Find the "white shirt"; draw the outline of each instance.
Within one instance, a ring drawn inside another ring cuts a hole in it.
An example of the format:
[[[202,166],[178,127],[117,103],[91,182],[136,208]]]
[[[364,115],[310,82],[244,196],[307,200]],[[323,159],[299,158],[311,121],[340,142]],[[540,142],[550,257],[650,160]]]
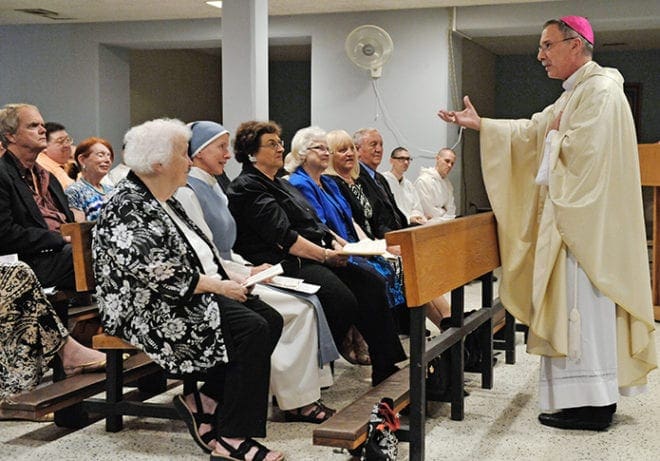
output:
[[[419,176],[415,183],[415,188],[419,196],[424,214],[432,221],[444,221],[456,218],[456,208],[454,199],[453,186],[447,178],[442,178],[435,168],[422,168]]]
[[[419,217],[424,215],[419,197],[411,181],[404,177],[403,176],[400,182],[391,171],[383,173],[383,175],[387,181],[394,196],[396,204],[400,210],[404,213],[409,223],[413,217]]]

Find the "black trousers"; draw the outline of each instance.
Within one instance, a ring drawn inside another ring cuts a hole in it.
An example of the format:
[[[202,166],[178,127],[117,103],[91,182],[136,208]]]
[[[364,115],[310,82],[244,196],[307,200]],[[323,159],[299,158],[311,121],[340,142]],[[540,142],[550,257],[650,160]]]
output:
[[[52,287],[64,290],[75,290],[75,276],[73,266],[72,248],[70,244],[66,244],[59,252],[48,253],[36,255],[22,256],[22,259],[31,267],[43,288]],[[68,306],[65,304],[54,307],[61,321],[66,325],[68,318]]]
[[[372,383],[377,384],[396,370],[396,363],[407,358],[397,334],[392,312],[387,303],[385,281],[376,275],[352,265],[344,267],[333,268],[307,260],[302,260],[299,266],[288,264],[285,271],[286,275],[301,278],[308,282],[322,286],[316,294],[321,302],[336,344],[341,344],[350,326],[354,324],[363,336],[369,347],[369,351],[372,362]]]
[[[255,298],[242,303],[218,295],[221,315],[221,326],[229,357],[229,363],[214,367],[206,371],[207,379],[200,391],[219,402],[215,415],[217,436],[241,438],[246,437],[265,437],[268,403],[268,394],[270,371],[270,357],[280,337],[283,325],[283,319],[277,311],[267,304]]]

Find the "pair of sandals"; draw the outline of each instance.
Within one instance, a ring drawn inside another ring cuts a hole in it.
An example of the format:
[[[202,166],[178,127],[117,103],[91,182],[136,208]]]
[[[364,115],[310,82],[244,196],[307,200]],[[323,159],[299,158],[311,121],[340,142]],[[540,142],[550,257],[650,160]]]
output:
[[[203,424],[215,425],[215,415],[208,413],[193,413],[186,404],[184,396],[181,394],[174,397],[173,404],[175,408],[186,425],[193,439],[204,452],[211,454],[210,461],[245,461],[245,457],[254,447],[258,448],[251,461],[264,461],[270,451],[268,448],[252,439],[248,438],[235,448],[220,437],[217,437],[212,430],[202,434],[199,433],[199,426]],[[229,455],[215,454],[210,444],[214,440],[226,450]],[[196,408],[201,409],[203,408],[199,392],[193,392]],[[277,461],[281,461],[285,458],[281,456]]]
[[[328,408],[320,399],[313,403],[314,407],[308,414],[303,414],[302,408],[298,408],[294,410],[284,410],[285,422],[302,422],[318,424],[322,423],[331,417],[336,413],[336,410]],[[323,414],[323,416],[319,415]]]

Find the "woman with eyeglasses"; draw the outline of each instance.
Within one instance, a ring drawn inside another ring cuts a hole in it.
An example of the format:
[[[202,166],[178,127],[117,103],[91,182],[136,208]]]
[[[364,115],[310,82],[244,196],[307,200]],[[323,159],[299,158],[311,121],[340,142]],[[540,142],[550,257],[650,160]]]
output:
[[[305,422],[321,424],[336,412],[321,401],[321,388],[331,386],[333,381],[328,362],[339,358],[329,329],[318,300],[313,296],[286,292],[257,283],[252,292],[280,313],[284,320],[282,334],[271,357],[270,390],[287,422]],[[220,124],[210,121],[198,121],[189,124],[192,134],[188,151],[192,164],[186,187],[179,188],[175,195],[189,216],[213,242],[220,253],[221,261],[230,278],[242,284],[247,277],[267,269],[271,264],[251,265],[232,250],[236,236],[236,223],[229,210],[227,197],[216,178],[224,173],[225,165],[231,157],[229,132]]]
[[[107,200],[108,195],[112,187],[101,182],[112,166],[114,155],[111,144],[106,139],[91,137],[82,141],[77,147],[75,153],[75,159],[80,169],[80,178],[65,190],[70,207],[74,210],[79,210],[83,212],[87,221],[95,221],[98,217],[101,208]]]
[[[330,156],[325,131],[317,127],[308,127],[298,131],[293,139],[291,152],[286,156],[285,169],[291,173],[289,180],[303,195],[314,208],[320,220],[332,230],[342,241],[351,243],[368,238],[362,229],[353,220],[350,206],[333,180],[329,177],[322,174],[327,168]],[[403,288],[392,267],[382,256],[366,258],[352,255],[348,262],[372,274],[382,285],[382,289],[378,296],[385,295],[385,301],[390,308],[405,307]],[[353,349],[360,364],[360,337],[353,339]],[[348,349],[342,344],[342,350]]]
[[[280,138],[281,128],[274,122],[249,121],[240,125],[236,133],[234,148],[236,159],[243,164],[242,172],[230,185],[228,193],[230,209],[237,223],[237,237],[234,249],[255,264],[281,262],[286,275],[303,279],[321,287],[317,293],[325,313],[336,344],[341,344],[351,325],[355,325],[367,342],[372,365],[372,384],[376,385],[398,370],[396,363],[405,359],[406,355],[397,336],[393,319],[384,296],[381,282],[367,272],[348,263],[348,258],[341,254],[342,240],[321,222],[314,209],[299,191],[285,180],[277,177],[277,172],[282,168],[284,148]]]

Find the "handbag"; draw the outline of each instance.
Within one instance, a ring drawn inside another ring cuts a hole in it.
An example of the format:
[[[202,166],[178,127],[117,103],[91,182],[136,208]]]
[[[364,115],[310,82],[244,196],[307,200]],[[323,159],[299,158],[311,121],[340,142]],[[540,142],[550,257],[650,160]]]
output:
[[[380,402],[373,407],[367,429],[367,438],[362,447],[360,461],[395,461],[398,454],[398,439],[395,433],[400,427],[399,415],[393,411],[394,406],[392,398],[383,398]]]

